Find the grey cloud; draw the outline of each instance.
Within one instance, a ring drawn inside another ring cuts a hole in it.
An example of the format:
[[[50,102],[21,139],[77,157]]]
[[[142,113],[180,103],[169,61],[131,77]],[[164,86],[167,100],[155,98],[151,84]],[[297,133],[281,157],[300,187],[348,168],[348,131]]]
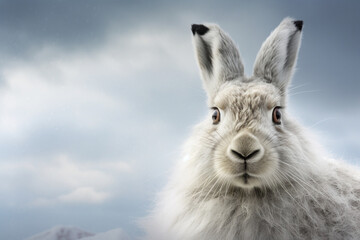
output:
[[[135,3],[119,1],[74,1],[70,2],[62,1],[43,1],[39,0],[31,1],[5,1],[0,2],[0,42],[2,53],[7,53],[8,57],[16,57],[20,58],[27,57],[40,48],[47,45],[56,45],[68,51],[75,51],[91,48],[101,44],[106,36],[110,26],[114,24],[118,30],[127,29],[133,25],[133,22],[137,15],[142,15],[146,10],[147,4],[142,4],[143,8],[138,8]],[[160,4],[153,2],[152,7],[158,6]]]

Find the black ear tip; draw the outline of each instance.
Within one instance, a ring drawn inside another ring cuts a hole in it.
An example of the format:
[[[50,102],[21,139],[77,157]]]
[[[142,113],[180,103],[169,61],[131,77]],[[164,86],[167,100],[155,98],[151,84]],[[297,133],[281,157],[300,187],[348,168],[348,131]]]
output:
[[[192,24],[191,26],[191,30],[194,36],[195,34],[196,24]]]
[[[303,21],[301,20],[296,20],[298,21],[293,21],[294,25],[296,26],[299,31],[301,31],[303,26]]]
[[[191,30],[194,36],[197,32],[197,34],[202,35],[206,34],[208,31],[210,29],[205,26],[201,24],[192,24],[191,26]]]

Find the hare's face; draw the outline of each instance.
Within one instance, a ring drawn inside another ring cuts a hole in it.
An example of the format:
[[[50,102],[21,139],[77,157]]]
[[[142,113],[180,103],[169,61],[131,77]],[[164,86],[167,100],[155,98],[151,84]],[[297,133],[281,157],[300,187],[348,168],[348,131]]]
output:
[[[286,127],[286,119],[283,107],[286,101],[286,91],[290,81],[296,61],[301,39],[302,21],[295,21],[286,17],[270,35],[263,44],[257,56],[252,77],[248,78],[244,75],[244,69],[238,50],[228,35],[221,30],[217,25],[192,25],[193,39],[199,67],[212,112],[208,122],[204,139],[212,141],[211,147],[202,153],[202,157],[207,159],[212,165],[212,169],[218,178],[241,188],[250,188],[264,186],[269,186],[279,183],[284,170],[288,164],[285,160],[291,158],[291,147],[286,147],[286,141],[292,138],[290,131]],[[206,155],[205,152],[209,153],[211,156]]]
[[[215,98],[213,104],[212,122],[207,124],[212,124],[212,133],[218,143],[214,144],[213,167],[219,178],[236,186],[246,188],[250,188],[258,186],[273,184],[277,181],[278,177],[279,156],[276,145],[278,136],[282,130],[281,121],[281,100],[279,92],[273,85],[261,82],[249,82],[251,83],[230,84],[222,89]]]

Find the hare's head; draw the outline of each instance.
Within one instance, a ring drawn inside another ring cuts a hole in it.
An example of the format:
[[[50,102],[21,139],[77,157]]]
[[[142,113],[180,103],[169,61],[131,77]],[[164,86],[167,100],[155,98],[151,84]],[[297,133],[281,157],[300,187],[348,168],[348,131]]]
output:
[[[206,140],[211,139],[211,145],[205,144],[211,154],[207,157],[213,171],[219,179],[225,181],[242,188],[250,188],[273,185],[281,181],[288,164],[286,159],[291,158],[294,154],[290,141],[294,142],[291,124],[286,115],[286,94],[296,61],[301,39],[302,21],[295,21],[286,17],[271,34],[263,44],[257,56],[252,77],[244,77],[244,68],[238,51],[235,45],[228,35],[221,30],[217,25],[210,24],[200,25],[192,25],[193,40],[204,87],[207,93],[209,106],[211,110],[208,119],[205,123]]]

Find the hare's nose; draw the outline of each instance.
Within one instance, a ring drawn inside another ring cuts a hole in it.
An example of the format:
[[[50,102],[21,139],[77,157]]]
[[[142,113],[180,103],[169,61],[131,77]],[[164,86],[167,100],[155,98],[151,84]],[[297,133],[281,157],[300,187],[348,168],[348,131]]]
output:
[[[245,160],[250,159],[254,157],[260,152],[260,149],[257,149],[252,152],[251,153],[247,155],[243,155],[243,154],[238,152],[235,150],[231,149],[231,152],[236,156],[241,159]]]
[[[260,160],[264,154],[264,149],[257,138],[252,134],[248,132],[243,132],[235,136],[228,148],[228,149],[227,153],[230,158],[231,159],[237,161],[247,161],[254,162]]]

